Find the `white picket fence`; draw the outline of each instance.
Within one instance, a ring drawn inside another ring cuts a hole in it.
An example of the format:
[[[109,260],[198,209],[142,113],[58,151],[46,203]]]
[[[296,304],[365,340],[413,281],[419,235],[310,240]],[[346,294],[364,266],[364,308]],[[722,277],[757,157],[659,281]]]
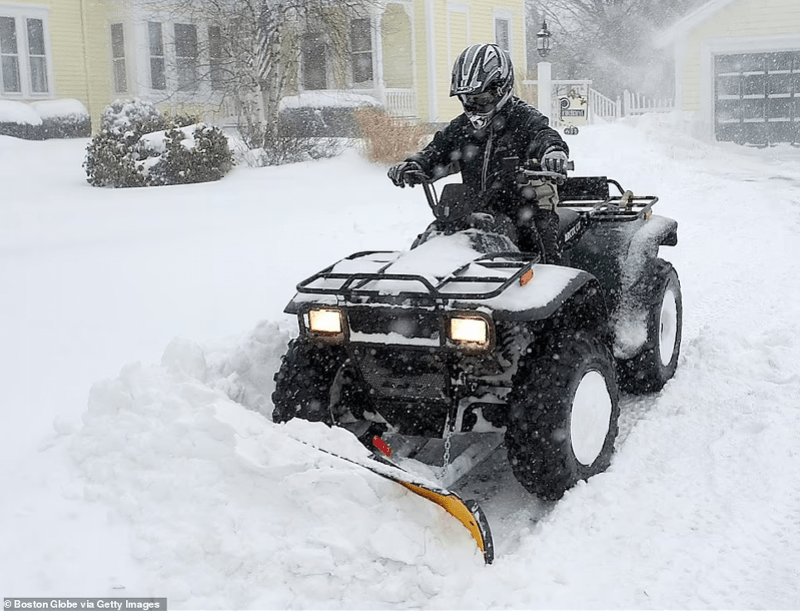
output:
[[[626,90],[624,90],[622,100],[622,112],[623,116],[639,115],[649,113],[660,113],[671,112],[674,108],[674,101],[671,99],[664,99],[650,98],[637,93],[632,93]]]

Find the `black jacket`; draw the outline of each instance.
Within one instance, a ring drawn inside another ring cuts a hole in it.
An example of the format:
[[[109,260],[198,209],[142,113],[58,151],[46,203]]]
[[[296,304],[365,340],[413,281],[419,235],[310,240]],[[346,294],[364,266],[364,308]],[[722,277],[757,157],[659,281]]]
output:
[[[557,131],[549,127],[549,120],[536,109],[518,98],[513,97],[498,111],[489,127],[483,130],[475,129],[465,114],[459,115],[442,130],[436,133],[432,141],[421,151],[407,158],[418,163],[429,177],[435,179],[460,171],[464,183],[479,191],[489,191],[491,207],[514,218],[514,213],[521,202],[521,195],[514,183],[513,176],[503,170],[503,158],[517,157],[521,160],[540,159],[550,149],[559,150],[569,154],[569,149]]]

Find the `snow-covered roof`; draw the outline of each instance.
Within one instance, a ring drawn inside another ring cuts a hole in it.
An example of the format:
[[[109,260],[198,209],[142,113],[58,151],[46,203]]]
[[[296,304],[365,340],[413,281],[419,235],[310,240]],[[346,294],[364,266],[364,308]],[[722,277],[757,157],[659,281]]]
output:
[[[703,23],[737,0],[711,0],[694,11],[690,13],[665,30],[656,35],[654,44],[658,47],[666,47],[672,44],[694,28]]]

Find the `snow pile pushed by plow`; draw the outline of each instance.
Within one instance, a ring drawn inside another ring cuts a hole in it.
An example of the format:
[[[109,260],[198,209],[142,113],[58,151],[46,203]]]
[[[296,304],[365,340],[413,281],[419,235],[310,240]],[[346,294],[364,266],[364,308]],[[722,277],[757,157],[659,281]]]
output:
[[[334,450],[344,456],[357,456],[365,451],[350,433],[297,420],[280,427],[230,399],[213,386],[245,396],[241,390],[253,383],[232,370],[246,362],[249,371],[274,371],[285,344],[275,325],[262,325],[217,369],[232,372],[219,378],[199,347],[183,340],[168,345],[161,366],[126,365],[118,377],[93,386],[83,427],[72,442],[72,454],[86,480],[86,499],[108,503],[131,522],[134,554],[153,576],[152,591],[170,591],[170,600],[190,609],[209,605],[256,608],[321,608],[338,599],[346,607],[363,603],[370,607],[409,603],[423,606],[443,576],[483,562],[468,532],[439,507],[370,472],[314,449],[308,443]],[[246,585],[256,579],[265,584],[301,582],[305,585],[290,593],[281,588],[254,591]],[[425,573],[430,591],[423,584],[410,585]],[[263,397],[255,395],[250,398],[258,404]]]

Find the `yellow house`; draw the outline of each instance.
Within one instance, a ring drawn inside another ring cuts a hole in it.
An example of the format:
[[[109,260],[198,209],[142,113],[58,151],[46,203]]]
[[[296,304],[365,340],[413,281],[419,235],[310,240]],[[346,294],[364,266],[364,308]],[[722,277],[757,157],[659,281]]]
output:
[[[711,0],[658,37],[657,44],[674,49],[676,108],[693,112],[703,125],[707,135],[718,140],[761,146],[779,142],[800,143],[800,2],[796,0]]]
[[[173,111],[205,112],[209,120],[220,120],[227,114],[223,99],[209,78],[187,86],[187,79],[213,65],[221,31],[219,25],[179,15],[169,0],[146,2],[137,0],[0,0],[0,98],[27,102],[49,99],[72,98],[80,100],[90,112],[94,129],[98,129],[100,112],[114,99],[139,97]],[[350,23],[344,73],[334,70],[335,59],[325,57],[326,49],[315,36],[300,37],[301,51],[293,93],[348,91],[373,97],[393,114],[428,123],[447,122],[461,111],[458,101],[449,97],[450,70],[456,57],[469,43],[495,42],[512,54],[518,80],[526,73],[525,58],[524,0],[387,0],[380,3],[367,3],[368,11]]]
[[[108,39],[102,5],[96,0],[0,0],[0,99],[27,102],[67,98],[80,100],[92,116],[92,122],[96,127],[100,112],[109,103],[110,58],[108,52]]]

